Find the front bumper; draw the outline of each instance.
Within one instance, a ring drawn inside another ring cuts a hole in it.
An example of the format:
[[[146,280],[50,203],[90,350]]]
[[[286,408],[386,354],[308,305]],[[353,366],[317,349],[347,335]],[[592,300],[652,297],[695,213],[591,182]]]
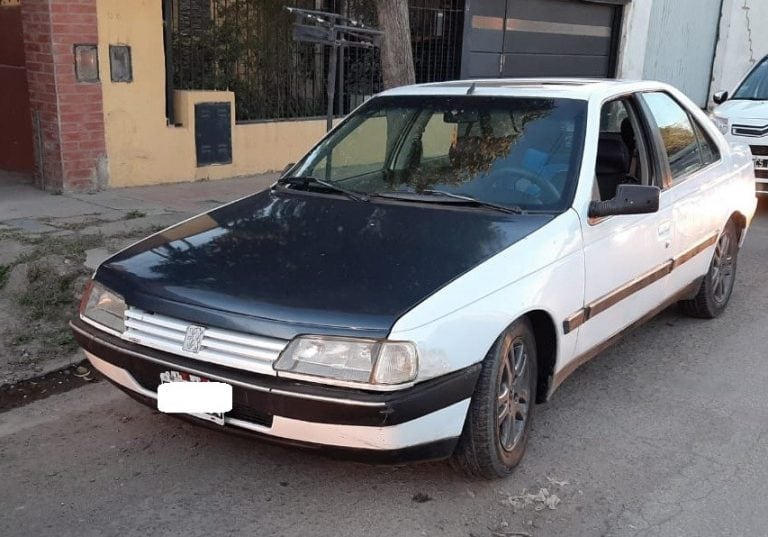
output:
[[[332,455],[369,462],[394,462],[438,459],[450,456],[461,433],[469,404],[480,370],[480,364],[396,392],[372,392],[328,386],[277,378],[224,367],[140,346],[98,330],[78,319],[70,323],[75,337],[94,367],[113,383],[143,403],[156,408],[156,393],[162,371],[181,371],[233,385],[233,410],[226,414],[224,427],[189,416],[184,417],[215,428],[252,435],[274,442],[322,450]]]
[[[726,137],[730,143],[736,143],[749,146],[753,158],[768,158],[768,140],[764,138],[749,137],[745,136],[740,136],[730,133]],[[757,197],[768,196],[768,170],[755,168],[755,189]]]

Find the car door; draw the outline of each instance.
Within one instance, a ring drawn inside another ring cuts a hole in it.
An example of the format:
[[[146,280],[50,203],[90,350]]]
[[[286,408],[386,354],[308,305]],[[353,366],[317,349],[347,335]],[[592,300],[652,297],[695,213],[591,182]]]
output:
[[[672,213],[673,201],[669,192],[661,192],[659,212],[648,214],[613,216],[600,219],[582,218],[585,264],[585,307],[581,313],[566,321],[566,327],[580,325],[577,346],[577,355],[586,354],[654,310],[663,303],[667,295],[669,263],[674,232]],[[605,177],[635,174],[636,183],[658,185],[663,176],[658,157],[650,138],[650,128],[635,97],[631,96],[603,104],[595,177],[594,199],[603,200],[612,194],[613,184]],[[622,146],[627,150],[629,162],[625,161]]]
[[[663,150],[663,165],[666,169],[667,180],[663,192],[672,198],[672,217],[675,223],[675,230],[672,248],[673,269],[670,275],[669,293],[674,294],[688,287],[707,271],[714,245],[724,218],[720,196],[717,192],[718,178],[723,175],[720,151],[701,123],[678,101],[671,95],[665,92],[647,92],[640,96],[656,135],[656,139]]]

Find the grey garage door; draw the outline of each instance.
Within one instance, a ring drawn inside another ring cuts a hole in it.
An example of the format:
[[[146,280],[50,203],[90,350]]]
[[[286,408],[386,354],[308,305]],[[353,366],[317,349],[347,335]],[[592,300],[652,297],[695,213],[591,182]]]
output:
[[[465,33],[462,60],[462,78],[558,76],[610,77],[615,75],[616,53],[622,13],[622,0],[583,1],[579,0],[468,0],[466,4]]]

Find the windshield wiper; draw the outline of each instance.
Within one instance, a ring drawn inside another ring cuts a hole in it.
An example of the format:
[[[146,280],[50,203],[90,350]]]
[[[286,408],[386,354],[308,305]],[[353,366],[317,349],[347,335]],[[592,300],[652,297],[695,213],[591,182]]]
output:
[[[510,214],[524,214],[524,210],[517,206],[508,206],[485,201],[470,196],[432,189],[427,189],[416,192],[404,191],[379,192],[374,195],[386,198],[417,201],[423,201],[423,195],[448,198],[452,200],[457,200],[461,202]]]
[[[310,176],[287,176],[277,180],[276,185],[300,185],[306,187],[311,184],[316,184],[333,191],[341,193],[356,201],[368,202],[369,200],[368,196],[342,187],[334,183]]]

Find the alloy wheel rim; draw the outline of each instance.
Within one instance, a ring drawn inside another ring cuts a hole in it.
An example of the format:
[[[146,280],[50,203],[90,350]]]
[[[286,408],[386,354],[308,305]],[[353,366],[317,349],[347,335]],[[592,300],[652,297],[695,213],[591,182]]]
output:
[[[723,234],[719,239],[717,243],[711,269],[711,279],[713,298],[719,304],[724,303],[732,286],[734,275],[734,257],[732,249],[732,240],[728,234]]]
[[[529,359],[526,347],[522,340],[517,340],[511,345],[504,358],[501,368],[497,390],[497,407],[496,420],[499,443],[502,449],[506,451],[512,451],[519,445],[525,429],[530,407],[530,370]]]

